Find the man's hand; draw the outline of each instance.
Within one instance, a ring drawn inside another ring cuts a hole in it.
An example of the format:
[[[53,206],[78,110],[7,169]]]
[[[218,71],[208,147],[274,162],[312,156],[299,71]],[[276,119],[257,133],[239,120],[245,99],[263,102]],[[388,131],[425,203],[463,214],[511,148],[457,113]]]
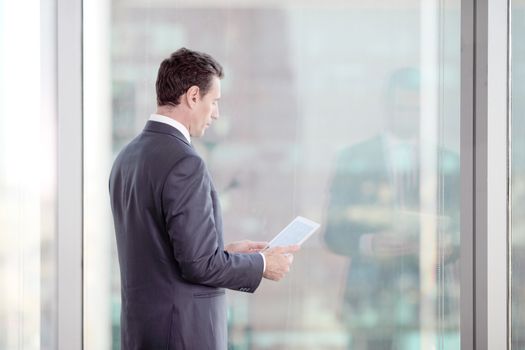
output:
[[[298,251],[301,247],[298,245],[293,245],[289,246],[281,247],[276,247],[263,251],[266,261],[266,269],[263,275],[264,278],[269,279],[274,281],[278,281],[284,277],[287,272],[289,272],[291,265],[293,261],[293,257],[292,253]]]
[[[371,234],[366,234],[361,237],[366,240],[361,253],[368,257],[379,258],[394,258],[404,256],[417,256],[420,252],[420,243],[417,238],[401,237],[399,233],[386,233]],[[439,255],[447,259],[454,253],[454,246],[450,235],[446,235],[440,239],[436,248],[439,249]]]
[[[263,249],[268,245],[268,242],[257,242],[246,240],[242,240],[244,241],[240,241],[229,243],[231,244],[226,245],[225,250],[230,253],[254,253],[259,252]]]

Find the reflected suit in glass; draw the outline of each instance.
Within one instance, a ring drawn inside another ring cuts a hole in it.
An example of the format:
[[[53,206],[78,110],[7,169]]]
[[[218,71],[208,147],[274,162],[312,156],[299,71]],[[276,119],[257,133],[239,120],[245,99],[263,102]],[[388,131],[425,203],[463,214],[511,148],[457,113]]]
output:
[[[352,339],[350,349],[399,349],[400,339],[410,333],[418,333],[421,296],[420,287],[420,221],[423,216],[437,215],[438,260],[435,266],[443,271],[451,268],[458,259],[459,235],[459,159],[455,153],[438,148],[438,214],[420,212],[419,146],[416,142],[402,150],[402,142],[394,148],[401,148],[401,152],[392,150],[384,134],[341,150],[330,190],[325,237],[325,241],[329,249],[338,254],[350,257],[348,272],[343,293],[342,319]],[[439,289],[436,296],[436,313],[441,319],[444,327],[457,325],[457,312],[452,309],[455,290]],[[396,254],[377,253],[376,242],[384,239],[395,248]]]

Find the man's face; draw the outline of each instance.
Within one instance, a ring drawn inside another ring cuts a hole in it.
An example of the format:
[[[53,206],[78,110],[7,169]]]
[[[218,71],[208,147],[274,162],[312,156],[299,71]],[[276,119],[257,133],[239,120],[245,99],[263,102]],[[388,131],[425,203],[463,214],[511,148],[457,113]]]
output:
[[[207,93],[203,96],[199,95],[191,122],[189,130],[192,137],[200,137],[204,135],[205,131],[211,124],[215,120],[219,118],[219,111],[218,102],[221,96],[220,78],[216,77],[213,77],[211,87]]]

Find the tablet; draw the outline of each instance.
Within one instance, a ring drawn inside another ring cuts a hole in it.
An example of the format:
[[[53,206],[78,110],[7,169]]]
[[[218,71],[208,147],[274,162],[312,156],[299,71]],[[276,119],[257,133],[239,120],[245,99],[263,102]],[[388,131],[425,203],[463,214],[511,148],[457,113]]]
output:
[[[267,249],[279,246],[297,245],[301,245],[307,239],[320,227],[320,224],[300,216],[298,216],[289,224],[278,234],[277,234],[273,240],[269,242]]]

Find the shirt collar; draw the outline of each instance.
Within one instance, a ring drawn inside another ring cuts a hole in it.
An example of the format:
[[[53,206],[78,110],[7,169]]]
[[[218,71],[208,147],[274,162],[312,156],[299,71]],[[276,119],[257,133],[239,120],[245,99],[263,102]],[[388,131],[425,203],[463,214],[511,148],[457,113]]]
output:
[[[149,120],[162,123],[167,124],[173,127],[182,133],[186,139],[191,145],[191,138],[188,129],[181,123],[174,119],[158,114],[151,114]]]

